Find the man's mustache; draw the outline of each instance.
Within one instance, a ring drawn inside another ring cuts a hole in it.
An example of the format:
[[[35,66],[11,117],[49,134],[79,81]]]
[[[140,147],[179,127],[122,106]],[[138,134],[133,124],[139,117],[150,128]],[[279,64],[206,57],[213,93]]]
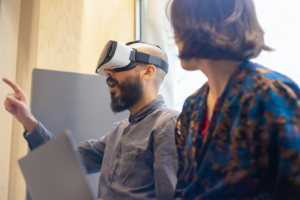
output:
[[[108,85],[108,81],[115,82],[113,83],[119,84],[118,80],[110,76],[106,79],[106,81]]]

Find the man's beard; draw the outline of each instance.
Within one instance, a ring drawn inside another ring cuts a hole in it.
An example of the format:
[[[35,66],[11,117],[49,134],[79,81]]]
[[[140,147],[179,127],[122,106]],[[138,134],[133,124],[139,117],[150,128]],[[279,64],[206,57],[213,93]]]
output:
[[[115,82],[120,91],[120,95],[117,97],[115,97],[115,92],[111,93],[111,101],[110,105],[113,112],[116,113],[124,111],[131,107],[138,102],[141,98],[143,94],[143,86],[138,73],[136,77],[129,77],[125,79],[122,83],[120,83],[115,79],[111,77],[108,77],[107,80],[110,81]]]

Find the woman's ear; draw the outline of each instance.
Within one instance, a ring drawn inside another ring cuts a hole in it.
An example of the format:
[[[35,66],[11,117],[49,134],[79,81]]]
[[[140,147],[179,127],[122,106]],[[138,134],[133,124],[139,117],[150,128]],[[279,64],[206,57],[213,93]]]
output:
[[[145,73],[143,77],[143,80],[147,80],[154,75],[156,71],[156,67],[153,65],[147,65],[146,70],[145,68]]]

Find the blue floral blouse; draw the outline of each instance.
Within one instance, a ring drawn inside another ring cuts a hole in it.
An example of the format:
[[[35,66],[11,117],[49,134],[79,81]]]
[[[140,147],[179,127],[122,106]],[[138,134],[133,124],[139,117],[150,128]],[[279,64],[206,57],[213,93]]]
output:
[[[298,86],[289,78],[257,64],[247,61],[238,68],[231,77],[214,110],[205,138],[203,138],[201,132],[205,125],[206,101],[209,89],[207,83],[187,99],[177,123],[176,133],[176,143],[179,156],[179,166],[176,196],[178,200],[187,199],[215,200],[220,199],[240,200],[261,199],[300,199],[300,100],[300,91]]]

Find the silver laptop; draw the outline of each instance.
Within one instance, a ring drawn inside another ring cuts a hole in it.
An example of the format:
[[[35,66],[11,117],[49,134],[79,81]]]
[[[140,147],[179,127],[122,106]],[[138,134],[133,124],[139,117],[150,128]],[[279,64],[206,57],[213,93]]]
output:
[[[74,151],[75,144],[69,131],[65,131],[63,134],[32,151],[25,157],[19,160],[19,164],[27,185],[32,200],[96,200],[95,194],[92,193],[91,185],[89,183],[86,178],[86,172],[84,167],[80,160],[80,157],[78,153]]]

